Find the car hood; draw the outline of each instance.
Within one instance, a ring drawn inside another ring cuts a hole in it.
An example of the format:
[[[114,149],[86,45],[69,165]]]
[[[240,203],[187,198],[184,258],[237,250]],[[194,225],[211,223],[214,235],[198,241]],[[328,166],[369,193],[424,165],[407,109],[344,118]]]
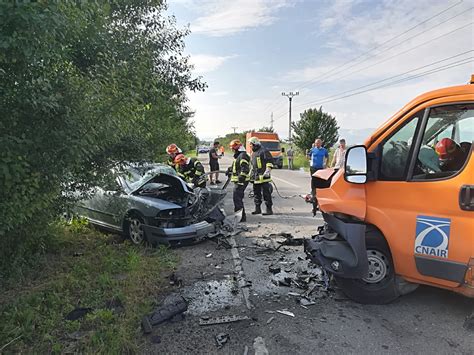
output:
[[[166,174],[165,174],[160,173],[149,177],[151,178],[146,180],[138,187],[130,191],[130,194],[134,194],[138,192],[147,184],[155,182],[159,182],[162,177],[165,176],[168,178],[175,179],[177,184],[179,185],[183,192],[188,193],[192,193],[192,191],[190,187],[183,180],[177,176]]]

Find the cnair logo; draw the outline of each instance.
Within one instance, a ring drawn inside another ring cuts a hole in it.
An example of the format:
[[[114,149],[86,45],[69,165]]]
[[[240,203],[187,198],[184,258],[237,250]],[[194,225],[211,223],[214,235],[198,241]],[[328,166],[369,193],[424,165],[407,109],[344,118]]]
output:
[[[418,216],[416,226],[415,253],[446,258],[448,258],[448,253],[450,229],[450,219],[425,216]]]

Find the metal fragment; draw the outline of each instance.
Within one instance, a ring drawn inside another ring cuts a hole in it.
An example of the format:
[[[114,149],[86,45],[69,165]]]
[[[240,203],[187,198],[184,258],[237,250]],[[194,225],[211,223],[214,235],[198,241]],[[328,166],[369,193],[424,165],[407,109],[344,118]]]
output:
[[[247,316],[233,315],[229,315],[231,316],[212,317],[208,319],[204,319],[204,317],[202,317],[199,321],[199,325],[206,325],[221,324],[235,322],[243,320],[247,320],[251,319]]]
[[[291,312],[286,310],[277,310],[276,312],[281,314],[293,317],[295,317],[294,313]]]

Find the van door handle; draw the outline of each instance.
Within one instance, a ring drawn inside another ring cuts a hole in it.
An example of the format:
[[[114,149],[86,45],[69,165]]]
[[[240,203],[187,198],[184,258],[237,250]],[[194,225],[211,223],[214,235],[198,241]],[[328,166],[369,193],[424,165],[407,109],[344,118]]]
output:
[[[470,211],[474,211],[474,185],[463,185],[461,188],[459,196],[459,204],[461,209],[463,210]]]

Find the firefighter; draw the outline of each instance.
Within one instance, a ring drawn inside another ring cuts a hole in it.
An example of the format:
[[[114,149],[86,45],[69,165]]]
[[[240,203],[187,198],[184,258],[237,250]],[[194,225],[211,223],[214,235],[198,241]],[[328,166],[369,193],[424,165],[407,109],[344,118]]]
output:
[[[273,158],[270,152],[263,147],[257,137],[251,137],[248,142],[250,144],[252,151],[252,166],[251,181],[253,182],[253,186],[255,209],[252,213],[253,215],[258,214],[262,214],[261,206],[262,202],[262,193],[266,206],[266,210],[262,215],[273,215],[272,204],[271,170],[273,167]]]
[[[203,188],[206,187],[205,171],[203,166],[201,162],[195,158],[188,158],[183,154],[179,154],[175,157],[174,161],[179,176],[188,183],[193,183],[194,187],[199,187]]]
[[[234,159],[231,167],[229,167],[227,175],[230,176],[231,180],[234,184],[233,194],[234,212],[242,211],[242,215],[241,222],[246,222],[246,216],[245,209],[243,201],[245,190],[249,184],[250,178],[250,158],[239,139],[231,140],[230,145],[229,145],[233,152]]]
[[[177,155],[182,153],[182,151],[175,143],[171,144],[166,148],[166,152],[168,156],[168,161],[167,159],[166,164],[176,170],[176,165],[174,161]]]

